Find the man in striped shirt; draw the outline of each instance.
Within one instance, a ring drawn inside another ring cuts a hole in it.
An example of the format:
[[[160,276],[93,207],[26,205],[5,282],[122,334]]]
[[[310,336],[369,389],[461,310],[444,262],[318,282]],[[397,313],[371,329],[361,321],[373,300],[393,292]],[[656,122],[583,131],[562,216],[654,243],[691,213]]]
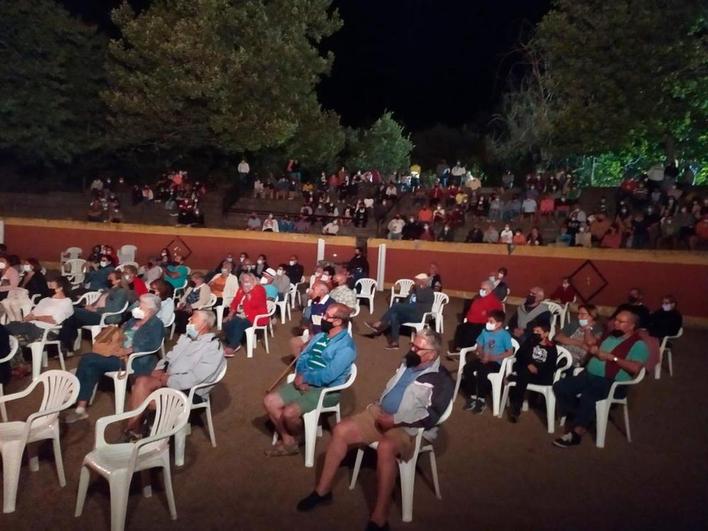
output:
[[[322,389],[343,384],[349,376],[352,365],[356,358],[356,346],[347,332],[347,326],[351,309],[340,303],[333,303],[327,307],[321,322],[321,332],[313,336],[300,355],[295,366],[295,378],[293,382],[282,385],[264,398],[264,406],[280,437],[280,443],[265,450],[266,456],[282,456],[298,454],[298,436],[302,430],[302,415],[316,409]],[[339,401],[339,393],[329,393],[324,400],[324,405],[330,407]]]

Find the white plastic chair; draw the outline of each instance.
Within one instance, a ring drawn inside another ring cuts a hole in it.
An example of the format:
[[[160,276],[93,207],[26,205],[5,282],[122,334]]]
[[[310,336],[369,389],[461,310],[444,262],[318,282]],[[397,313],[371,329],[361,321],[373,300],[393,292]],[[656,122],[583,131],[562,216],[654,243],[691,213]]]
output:
[[[294,284],[294,288],[291,297],[291,310],[295,309],[295,300],[297,297],[298,304],[302,306],[302,299],[300,291],[300,287],[308,282],[304,275],[300,280],[300,281]]]
[[[391,294],[389,307],[392,306],[397,299],[405,299],[410,293],[410,291],[414,284],[414,281],[409,279],[398,279],[391,288]]]
[[[68,260],[81,258],[80,257],[82,253],[82,249],[78,247],[69,247],[60,253],[60,267]]]
[[[421,331],[428,323],[428,319],[434,319],[436,332],[443,334],[444,329],[443,324],[443,313],[444,307],[449,301],[449,296],[441,292],[434,292],[434,301],[430,312],[425,312],[422,317],[420,322],[406,322],[401,325],[413,328],[411,335],[411,342],[415,338],[415,334]]]
[[[350,315],[347,327],[348,334],[352,337],[353,337],[353,325],[352,325],[354,317],[358,316],[361,310],[360,306],[357,300],[357,304],[355,308]]]
[[[572,364],[572,357],[569,351],[565,348],[561,346],[557,346],[558,356],[553,378],[553,384],[549,385],[542,385],[529,383],[527,386],[527,391],[539,393],[543,395],[545,400],[547,417],[547,427],[548,433],[554,433],[554,429],[556,406],[556,399],[553,390],[553,386],[561,377],[564,371],[568,369]],[[500,411],[503,412],[506,406],[509,394],[510,387],[515,386],[517,382],[511,381],[504,386],[500,407]],[[528,402],[524,400],[523,407],[524,411],[528,410]]]
[[[161,350],[162,344],[164,344],[164,338],[161,346],[152,351],[134,353],[129,355],[126,361],[126,366],[125,370],[121,375],[121,371],[108,371],[104,375],[112,379],[114,384],[114,398],[116,415],[124,412],[128,378],[134,371],[132,365],[137,358],[155,354]],[[94,401],[98,384],[95,385],[90,401],[90,405]]]
[[[168,335],[167,330],[169,330],[169,337],[171,341],[174,337],[175,329],[175,315],[173,312],[170,319],[164,326],[166,330],[165,335],[166,338]],[[163,359],[166,355],[164,343],[164,339],[161,345],[161,355]]]
[[[208,302],[203,306],[193,306],[193,309],[206,310],[210,310],[214,309],[218,297],[214,294],[212,293]]]
[[[90,331],[96,329],[93,327],[99,327],[101,328],[107,326],[105,321],[107,317],[116,316],[123,314],[127,309],[129,305],[129,301],[126,301],[120,311],[112,312],[105,312],[101,314],[100,321],[97,325],[85,325],[81,327],[78,331],[76,339],[74,345],[74,351],[80,350],[81,346],[81,342],[83,338],[82,333],[83,330],[87,330]]]
[[[214,307],[214,311],[216,315],[216,320],[217,328],[218,330],[222,330],[224,312],[227,307],[228,306],[223,304],[218,306]]]
[[[124,264],[128,262],[135,262],[136,258],[137,250],[137,246],[130,244],[125,244],[118,249],[117,253],[120,264]]]
[[[75,307],[83,303],[84,306],[93,304],[97,302],[100,298],[103,292],[100,291],[90,291],[81,295],[77,300],[72,303]]]
[[[363,278],[356,281],[355,286],[361,286],[361,291],[357,295],[357,299],[367,299],[369,303],[370,314],[373,314],[374,310],[374,305],[375,291],[377,287],[377,283],[376,280],[369,278]]]
[[[0,359],[0,363],[5,363],[10,361],[16,354],[19,349],[19,343],[17,339],[13,336],[9,336],[10,351],[8,355]],[[3,423],[8,421],[6,407],[4,403],[0,402],[0,417]],[[4,397],[3,389],[3,385],[4,384],[0,383],[0,398]]]
[[[167,388],[161,388],[150,394],[138,409],[124,413],[105,417],[96,420],[95,448],[83,458],[75,511],[75,517],[81,516],[89,484],[91,468],[109,482],[111,503],[111,531],[123,531],[125,524],[130,485],[133,473],[153,468],[162,468],[166,495],[171,518],[175,520],[177,515],[171,478],[169,451],[169,439],[185,426],[188,420],[190,410],[187,397],[182,392]],[[110,444],[105,441],[105,430],[108,425],[126,420],[144,412],[151,402],[155,402],[155,418],[149,436],[132,443]],[[144,485],[143,492],[145,497],[151,497],[151,489],[149,485]],[[144,473],[143,480],[147,480],[150,476]]]
[[[206,415],[207,427],[212,447],[216,447],[216,442],[213,424],[210,399],[211,391],[225,376],[228,365],[224,362],[221,369],[214,381],[200,384],[193,387],[189,392],[188,401],[191,411],[205,409]],[[179,430],[175,435],[175,465],[183,467],[186,441],[186,436],[191,433],[191,425],[188,421],[183,429]],[[197,390],[210,388],[209,393],[201,402],[195,403],[193,399]]]
[[[624,410],[625,431],[628,443],[632,443],[629,420],[627,395],[623,398],[615,398],[615,393],[618,387],[635,385],[642,381],[646,374],[646,370],[643,366],[637,375],[631,381],[615,381],[611,386],[608,394],[608,398],[596,402],[596,446],[599,448],[604,448],[609,414],[612,405],[617,404],[623,406]]]
[[[43,395],[40,407],[24,421],[4,422],[0,424],[0,451],[3,463],[3,513],[14,513],[22,458],[26,444],[42,440],[52,439],[56,469],[60,486],[66,486],[60,440],[59,413],[70,406],[77,398],[79,390],[79,381],[75,376],[64,371],[52,370],[44,373],[37,379],[32,381],[24,391],[0,397],[0,403],[4,407],[6,403],[29,396],[39,384],[43,384]],[[30,456],[30,470],[35,471],[40,470],[37,456]]]
[[[676,335],[672,336],[667,336],[662,339],[660,346],[660,354],[659,361],[654,368],[654,376],[657,380],[661,378],[662,367],[665,356],[668,362],[669,375],[673,377],[672,345],[669,342],[683,336],[683,328],[680,328]]]
[[[259,325],[255,324],[245,330],[247,354],[248,359],[253,357],[253,351],[257,341],[257,337],[256,333],[259,329],[263,331],[264,345],[267,353],[269,353],[268,334],[269,329],[272,337],[274,337],[271,319],[276,310],[276,305],[274,301],[268,300],[267,303],[267,307],[268,313],[259,315],[254,318],[254,324],[267,318],[265,324]]]
[[[188,284],[188,280],[186,278],[181,286],[177,287],[173,290],[173,298],[175,302],[176,303],[177,303],[184,293]]]
[[[551,313],[551,321],[550,323],[551,327],[549,335],[549,339],[553,339],[558,328],[558,327],[562,327],[563,315],[563,306],[555,302],[548,300],[544,300],[543,302],[549,309]]]
[[[32,358],[32,376],[33,380],[38,378],[41,371],[41,367],[48,367],[48,359],[46,349],[47,345],[55,345],[57,349],[61,369],[66,371],[65,363],[61,347],[61,343],[58,339],[50,340],[48,335],[53,332],[58,333],[62,329],[60,325],[49,328],[45,328],[40,339],[28,345],[30,349]]]
[[[280,311],[280,318],[282,323],[286,323],[288,318],[292,319],[290,299],[293,296],[292,291],[295,285],[291,284],[289,290],[285,295],[283,300],[275,301],[276,305]]]
[[[424,440],[424,429],[419,427],[415,439],[415,450],[410,460],[404,461],[397,459],[399,470],[401,489],[402,522],[411,522],[413,513],[413,503],[416,469],[419,456],[424,453],[428,453],[430,457],[430,464],[435,494],[438,499],[442,499],[439,484],[436,460],[433,444]],[[351,481],[349,486],[350,490],[354,489],[364,455],[364,448],[358,448]],[[454,394],[445,411],[438,421],[438,426],[448,419],[452,410],[455,396]],[[376,449],[379,445],[375,442],[370,444],[369,448]]]
[[[501,416],[501,411],[500,407],[501,401],[502,389],[505,378],[510,374],[515,360],[515,355],[519,348],[519,343],[515,338],[511,338],[514,354],[502,360],[501,366],[499,372],[487,374],[487,376],[492,385],[492,411],[494,416],[499,417]]]
[[[356,378],[358,373],[356,364],[351,364],[350,373],[346,382],[341,385],[323,389],[320,395],[316,409],[304,414],[303,419],[305,434],[305,466],[309,468],[314,466],[315,449],[317,438],[322,436],[322,428],[319,422],[321,415],[325,413],[334,413],[336,417],[336,423],[341,422],[340,402],[333,406],[327,407],[323,405],[326,394],[342,391],[352,386]],[[287,382],[290,383],[295,380],[295,373],[288,375]],[[278,433],[274,431],[272,443],[274,446],[278,439]]]
[[[86,260],[77,258],[73,258],[65,261],[61,266],[61,275],[67,278],[72,286],[75,287],[83,283],[85,276],[85,270]]]

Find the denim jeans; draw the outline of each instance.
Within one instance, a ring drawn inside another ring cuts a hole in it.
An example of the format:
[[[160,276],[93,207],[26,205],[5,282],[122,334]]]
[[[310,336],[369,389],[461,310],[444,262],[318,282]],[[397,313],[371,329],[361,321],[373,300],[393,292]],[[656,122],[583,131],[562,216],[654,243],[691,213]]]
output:
[[[235,317],[223,324],[223,329],[226,336],[226,340],[227,346],[235,347],[241,344],[246,329],[252,326],[251,322],[244,318],[239,317]]]
[[[577,375],[560,379],[553,387],[557,401],[559,414],[562,416],[570,413],[574,414],[571,427],[580,426],[586,428],[590,427],[595,418],[596,402],[607,398],[611,386],[614,382],[604,377],[591,375],[586,370]],[[616,398],[622,398],[627,391],[621,387],[616,393]]]
[[[416,309],[415,305],[406,303],[394,303],[382,317],[381,320],[382,325],[390,327],[390,333],[389,333],[391,342],[398,343],[400,332],[400,326],[406,322],[418,321],[420,318]]]
[[[92,395],[93,391],[101,376],[107,372],[117,371],[123,368],[123,362],[117,356],[104,356],[94,353],[86,353],[81,358],[76,373],[80,383],[80,388],[78,398],[79,401],[88,401]],[[157,355],[145,355],[137,358],[132,365],[134,373],[140,375],[150,374],[157,362]]]

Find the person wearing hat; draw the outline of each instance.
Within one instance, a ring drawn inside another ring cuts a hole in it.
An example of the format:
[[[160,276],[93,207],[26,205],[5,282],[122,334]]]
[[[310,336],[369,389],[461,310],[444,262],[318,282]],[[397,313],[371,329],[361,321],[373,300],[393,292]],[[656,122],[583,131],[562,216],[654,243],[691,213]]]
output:
[[[263,286],[266,292],[266,298],[270,300],[278,300],[278,288],[273,282],[277,274],[274,268],[269,267],[264,270],[260,279],[260,282]]]
[[[365,323],[373,332],[370,337],[375,337],[382,334],[389,329],[389,342],[386,349],[394,350],[399,348],[398,340],[401,324],[408,322],[419,322],[422,318],[424,313],[431,311],[434,298],[434,289],[429,285],[430,277],[425,273],[420,273],[414,277],[415,283],[406,299],[402,302],[393,304],[378,321]]]

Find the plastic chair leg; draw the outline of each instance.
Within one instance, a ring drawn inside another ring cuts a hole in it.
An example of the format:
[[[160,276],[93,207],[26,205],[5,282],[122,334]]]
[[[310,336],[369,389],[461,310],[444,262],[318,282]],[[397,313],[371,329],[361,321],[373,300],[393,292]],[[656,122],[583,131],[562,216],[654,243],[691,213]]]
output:
[[[493,415],[497,417],[501,416],[500,408],[501,394],[502,380],[501,375],[497,374],[489,374],[488,377],[492,385],[492,395]]]
[[[245,330],[246,342],[247,358],[252,358],[253,356],[255,333],[254,328],[250,327]]]
[[[555,396],[552,391],[544,393],[545,403],[546,401],[547,423],[547,430],[549,434],[554,433],[555,415]]]
[[[78,490],[74,516],[77,517],[81,516],[83,509],[87,493],[88,485],[89,487],[90,473],[89,468],[85,466],[82,466],[80,474]]]
[[[673,376],[673,371],[672,354],[672,350],[668,349],[667,352],[668,364],[669,374],[672,378]]]
[[[361,466],[364,454],[364,448],[358,448],[357,453],[350,483],[349,488],[351,490],[353,490],[356,484]]]
[[[0,419],[4,422],[8,422],[8,419],[6,407],[5,403],[0,403]],[[0,397],[4,396],[3,390],[3,386],[0,382]]]
[[[632,442],[631,435],[629,418],[628,411],[628,406],[625,402],[625,404],[623,404],[624,414],[625,428],[627,441],[630,443]]]
[[[129,495],[130,477],[125,470],[118,472],[114,472],[109,478],[111,513],[111,531],[124,531],[127,508],[127,504]]]
[[[22,457],[24,449],[24,443],[19,441],[15,442],[4,444],[2,451],[3,473],[3,513],[11,513],[15,511],[17,491],[18,487]]]
[[[32,359],[32,379],[34,380],[38,378],[41,372],[42,358],[44,346],[43,342],[34,342],[29,345],[31,351]]]
[[[416,459],[411,458],[408,462],[398,461],[401,487],[402,522],[412,522],[414,486],[415,484]]]
[[[184,462],[186,439],[187,432],[186,427],[178,431],[175,435],[175,465],[179,467],[184,466]]]
[[[268,331],[266,328],[264,331],[263,329],[264,337],[264,342],[266,353],[270,354],[269,353],[268,332]]]
[[[59,428],[57,425],[55,435],[53,438],[53,448],[55,463],[59,484],[62,488],[66,486],[66,481],[63,463],[59,432]]]
[[[165,459],[165,463],[163,467],[163,479],[170,515],[173,520],[177,520],[177,514],[173,488],[172,484],[171,473],[169,462],[169,454],[166,454]]]
[[[210,441],[213,448],[217,446],[216,442],[214,429],[209,398],[207,396],[207,405],[205,415],[206,415],[207,427],[209,433]]]
[[[662,366],[663,360],[663,354],[660,354],[660,359],[654,368],[654,374],[655,380],[657,380],[661,379]]]
[[[604,448],[610,406],[609,401],[605,400],[596,401],[596,446],[599,448]]]
[[[438,499],[442,499],[439,483],[437,467],[436,460],[435,452],[431,450],[429,453],[430,455],[430,464],[435,494]]]
[[[314,465],[315,448],[317,439],[319,414],[318,416],[317,411],[313,411],[305,414],[303,417],[305,433],[305,466],[311,469]]]
[[[127,376],[121,380],[116,377],[112,379],[114,380],[115,400],[115,410],[116,414],[121,414],[124,412],[125,402],[126,389],[127,385]]]

